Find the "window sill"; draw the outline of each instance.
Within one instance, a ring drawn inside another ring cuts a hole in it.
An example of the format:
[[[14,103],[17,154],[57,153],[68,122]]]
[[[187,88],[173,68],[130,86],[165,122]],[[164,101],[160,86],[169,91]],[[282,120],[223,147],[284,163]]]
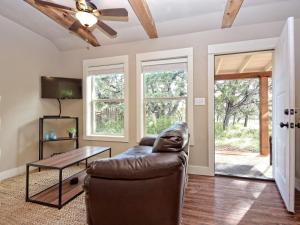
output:
[[[116,136],[100,135],[89,135],[87,136],[83,136],[83,140],[92,141],[97,141],[114,142],[122,142],[127,143],[129,142],[127,137],[121,136]]]

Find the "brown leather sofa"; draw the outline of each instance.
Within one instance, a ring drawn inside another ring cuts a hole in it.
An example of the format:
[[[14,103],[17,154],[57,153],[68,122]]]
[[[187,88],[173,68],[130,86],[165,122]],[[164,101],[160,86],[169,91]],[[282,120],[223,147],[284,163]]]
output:
[[[187,179],[188,146],[189,136],[187,127],[185,123],[177,123],[163,132],[156,138],[146,137],[142,139],[138,145],[115,157],[96,161],[91,164],[87,171],[84,187],[86,194],[87,222],[91,225],[180,225],[181,219],[181,212],[183,204],[184,191]]]

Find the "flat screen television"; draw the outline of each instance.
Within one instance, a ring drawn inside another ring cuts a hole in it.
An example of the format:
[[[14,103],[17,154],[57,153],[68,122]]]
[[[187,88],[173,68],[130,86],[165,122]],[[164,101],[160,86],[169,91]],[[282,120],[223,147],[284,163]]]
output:
[[[55,77],[50,77],[42,76],[41,79],[41,97],[43,98],[58,99],[82,99],[82,79],[65,78]]]

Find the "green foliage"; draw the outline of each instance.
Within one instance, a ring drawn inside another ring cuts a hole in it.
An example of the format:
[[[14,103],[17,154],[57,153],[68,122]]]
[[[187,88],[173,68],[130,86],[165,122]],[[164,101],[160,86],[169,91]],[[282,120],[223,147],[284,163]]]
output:
[[[241,150],[242,151],[246,151],[259,152],[259,137],[258,120],[251,120],[250,123],[252,123],[252,127],[245,127],[241,124],[236,124],[234,125],[230,124],[227,130],[223,131],[222,123],[215,123],[215,143],[217,147],[219,147],[224,148],[224,147]]]
[[[94,82],[95,88],[94,86],[95,94],[95,98],[98,99],[120,99],[124,98],[124,74],[107,74],[103,75],[99,75],[94,77]]]
[[[259,151],[259,79],[251,79],[249,80],[240,80],[216,81],[215,88],[215,140],[217,147],[234,149],[257,152]],[[271,115],[272,93],[272,83],[269,79],[269,115]]]
[[[68,128],[67,131],[68,133],[75,134],[76,132],[76,128]]]
[[[230,118],[233,117],[237,119],[245,118],[254,115],[258,115],[259,94],[259,83],[258,79],[253,79],[249,80],[235,80],[217,81],[215,85],[215,115],[217,121],[222,120],[223,122],[223,129],[226,129],[228,126]]]
[[[160,115],[162,114],[157,115],[151,111],[146,113],[147,117],[146,118],[146,134],[148,134],[153,135],[158,134],[171,125],[178,121],[185,121],[185,103],[179,103],[177,101],[176,104],[180,106],[176,107],[179,109],[174,111],[173,110],[172,114],[166,114]],[[157,103],[157,104],[159,108],[159,103]]]
[[[146,116],[145,120],[146,124],[146,134],[157,134],[168,127],[172,124],[177,121],[185,121],[186,117],[187,86],[187,74],[185,70],[167,70],[169,71],[152,72],[144,73],[144,86],[145,108],[145,112]]]
[[[147,134],[152,135],[158,134],[171,125],[172,125],[173,122],[171,117],[162,116],[156,120],[150,117],[147,117],[146,122],[146,126]]]
[[[101,134],[107,134],[118,135],[123,134],[124,124],[124,103],[123,101],[119,102],[111,102],[107,101],[109,102],[98,102],[95,104],[96,110],[96,133]]]
[[[180,70],[182,71],[171,71],[144,73],[144,95],[146,98],[169,97],[180,97],[187,96],[187,76],[186,71]]]
[[[157,134],[168,127],[176,121],[186,121],[187,82],[187,74],[185,70],[166,70],[164,71],[144,73],[144,96],[145,102],[144,106],[145,114],[145,129],[146,134]],[[97,134],[107,134],[118,135],[123,134],[124,126],[124,74],[106,74],[93,77],[94,103],[94,111],[96,122],[95,130]]]
[[[123,134],[124,126],[124,74],[120,73],[114,74],[105,74],[94,76],[92,84],[93,90],[94,90],[93,95],[94,102],[93,105],[93,110],[96,123],[95,124],[95,131],[97,134],[114,135],[119,135]]]
[[[96,132],[97,134],[101,134],[110,135],[108,134],[114,135],[118,135],[123,134],[124,125],[124,119],[122,118],[117,119],[119,120],[111,120],[101,121],[97,120],[96,128]]]

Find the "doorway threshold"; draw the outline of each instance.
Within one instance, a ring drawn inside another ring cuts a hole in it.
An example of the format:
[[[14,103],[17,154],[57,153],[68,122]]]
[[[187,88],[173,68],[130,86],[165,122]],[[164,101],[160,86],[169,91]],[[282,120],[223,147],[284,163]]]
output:
[[[236,178],[242,179],[253,180],[262,181],[275,182],[274,178],[269,178],[259,177],[255,177],[239,175],[226,174],[224,173],[217,172],[216,171],[215,176],[221,177]]]

